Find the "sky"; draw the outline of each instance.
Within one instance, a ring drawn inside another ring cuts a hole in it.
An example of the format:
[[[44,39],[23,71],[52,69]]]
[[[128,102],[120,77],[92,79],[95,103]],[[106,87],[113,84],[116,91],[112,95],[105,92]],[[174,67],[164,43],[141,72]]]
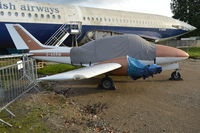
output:
[[[170,4],[171,0],[30,0],[33,1],[46,2],[50,3],[67,4],[82,6],[89,7],[111,9],[127,11],[131,11],[147,13],[157,14],[171,17],[173,15],[171,12],[170,8]]]

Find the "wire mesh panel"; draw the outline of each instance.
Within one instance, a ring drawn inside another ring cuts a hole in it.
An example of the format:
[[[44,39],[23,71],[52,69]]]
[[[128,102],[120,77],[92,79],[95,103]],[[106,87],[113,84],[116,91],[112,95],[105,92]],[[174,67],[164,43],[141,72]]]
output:
[[[8,110],[6,108],[6,107],[13,102],[23,94],[36,87],[37,85],[36,79],[37,79],[36,61],[26,55],[22,55],[24,56],[11,57],[7,58],[0,58],[0,112],[4,109]]]

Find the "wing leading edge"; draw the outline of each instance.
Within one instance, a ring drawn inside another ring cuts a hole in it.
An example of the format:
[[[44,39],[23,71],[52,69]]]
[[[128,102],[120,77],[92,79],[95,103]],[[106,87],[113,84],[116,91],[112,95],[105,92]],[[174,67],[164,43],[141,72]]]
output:
[[[121,67],[121,65],[117,63],[107,63],[103,64],[100,64],[92,66],[82,68],[74,70],[71,71],[58,74],[56,74],[54,75],[41,78],[37,79],[40,81],[47,80],[78,80],[91,78],[108,72],[115,70]]]

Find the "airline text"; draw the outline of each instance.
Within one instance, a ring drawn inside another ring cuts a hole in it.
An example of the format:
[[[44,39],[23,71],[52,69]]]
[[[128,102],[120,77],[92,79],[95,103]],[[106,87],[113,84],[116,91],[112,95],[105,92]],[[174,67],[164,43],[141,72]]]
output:
[[[20,5],[19,10],[24,11],[40,12],[44,12],[52,14],[57,13],[59,13],[60,12],[58,8],[47,7],[43,6],[34,6],[27,4],[25,5]],[[4,3],[0,2],[0,9],[14,10],[18,10],[16,7],[16,5],[11,3]]]

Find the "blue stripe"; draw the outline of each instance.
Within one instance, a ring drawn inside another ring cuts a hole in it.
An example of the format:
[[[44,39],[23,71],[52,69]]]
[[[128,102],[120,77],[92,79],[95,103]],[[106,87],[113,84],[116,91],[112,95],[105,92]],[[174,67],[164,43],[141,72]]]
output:
[[[121,33],[134,34],[142,35],[146,36],[150,36],[154,38],[158,38],[163,39],[161,38],[166,38],[179,35],[188,32],[183,30],[170,29],[166,29],[166,31],[159,30],[158,28],[144,28],[130,27],[126,27],[108,26],[99,26],[83,25],[82,28],[82,37],[84,36],[86,32],[90,31],[99,30],[112,31]],[[49,24],[27,23],[18,23],[16,24],[20,24],[26,29],[42,43],[45,43],[48,39],[61,25],[62,24]],[[14,45],[8,32],[5,26],[6,23],[11,23],[9,22],[0,22],[0,50],[6,48],[14,48]],[[68,38],[65,42],[65,44],[71,44],[71,38]]]

